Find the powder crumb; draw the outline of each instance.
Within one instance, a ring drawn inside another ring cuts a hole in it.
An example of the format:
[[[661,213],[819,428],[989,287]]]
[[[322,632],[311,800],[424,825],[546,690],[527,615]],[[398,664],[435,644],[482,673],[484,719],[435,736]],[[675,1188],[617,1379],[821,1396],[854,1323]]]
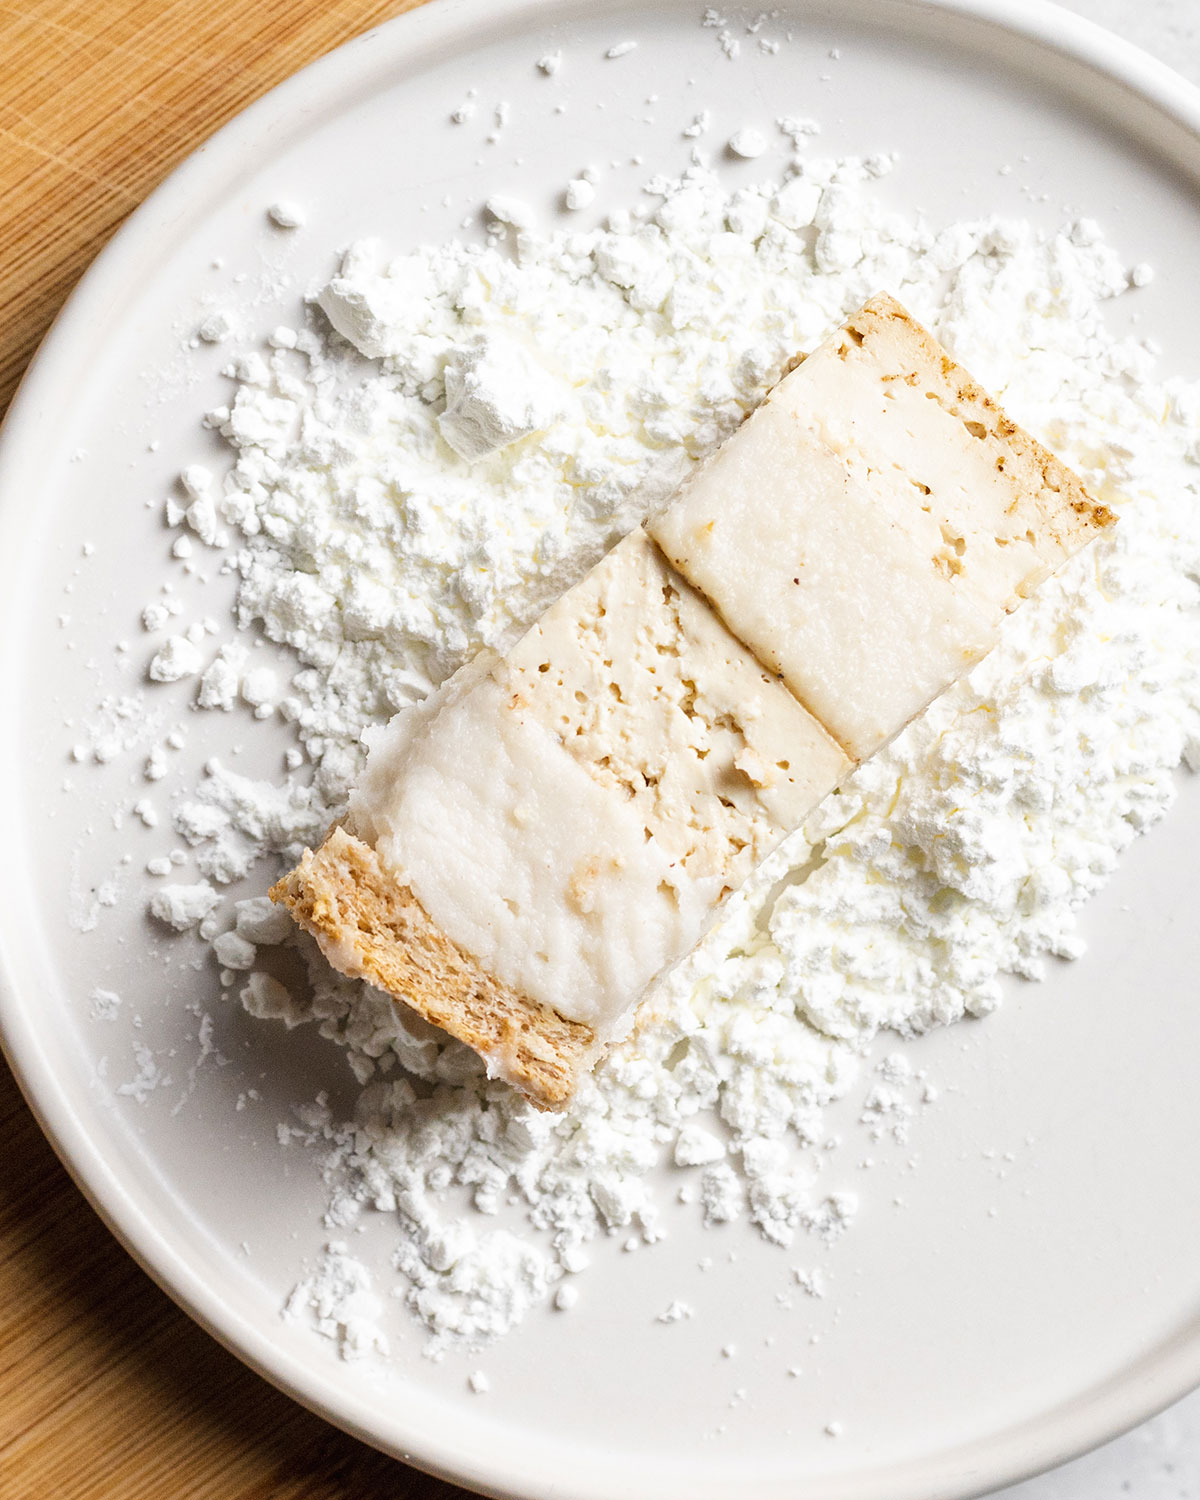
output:
[[[606,59],[618,59],[629,54],[637,48],[638,44],[635,40],[625,40],[610,47],[605,53]]]
[[[270,221],[275,227],[285,230],[293,230],[304,226],[307,221],[307,213],[300,204],[292,200],[280,200],[271,204],[266,211]]]
[[[143,798],[135,802],[132,810],[146,828],[153,828],[159,824],[159,815],[157,810],[149,799]]]
[[[283,983],[272,976],[261,972],[255,972],[250,975],[246,984],[239,992],[239,1000],[246,1012],[257,1019],[282,1020],[289,1030],[311,1019],[311,1011],[300,1001],[296,999]]]
[[[137,1072],[133,1079],[118,1086],[115,1092],[119,1096],[130,1098],[139,1105],[144,1105],[149,1097],[155,1090],[170,1086],[172,1082],[170,1075],[159,1068],[154,1052],[148,1047],[140,1043],[134,1043],[133,1049]]]
[[[218,310],[206,316],[197,329],[197,334],[200,340],[209,344],[219,344],[224,342],[231,336],[235,329],[234,321],[228,312]]]
[[[223,969],[236,972],[250,970],[255,963],[256,951],[254,945],[235,932],[226,932],[213,939],[212,946],[217,960]]]
[[[656,1321],[663,1324],[670,1324],[692,1318],[694,1314],[694,1308],[689,1304],[677,1299],[671,1302],[664,1311],[657,1316]]]
[[[178,932],[192,929],[214,910],[221,900],[218,893],[206,880],[192,885],[179,884],[168,886],[155,892],[148,903],[150,914],[167,926]]]
[[[844,1429],[843,1424],[839,1421],[834,1420],[827,1423],[823,1430],[826,1435],[832,1438],[837,1438],[843,1435]]]
[[[553,76],[560,70],[563,60],[563,54],[560,49],[546,54],[539,58],[536,67],[546,76]]]
[[[378,1323],[383,1305],[373,1291],[371,1274],[365,1266],[351,1256],[343,1242],[334,1241],[327,1244],[313,1273],[297,1284],[285,1304],[283,1315],[288,1321],[307,1321],[318,1333],[334,1342],[342,1359],[352,1361],[387,1356],[388,1342]]]
[[[819,1268],[807,1271],[799,1267],[793,1267],[793,1274],[796,1282],[810,1297],[819,1298],[824,1298],[827,1290],[825,1275]]]
[[[821,133],[821,126],[816,120],[806,117],[784,116],[777,119],[776,123],[778,130],[790,140],[794,148],[798,150],[812,138]]]
[[[595,189],[591,182],[583,178],[578,178],[569,182],[564,194],[564,202],[567,209],[573,211],[581,210],[589,206],[594,202],[596,195]]]
[[[278,694],[279,688],[278,678],[274,672],[267,668],[259,668],[246,673],[241,684],[241,696],[245,702],[256,709],[267,707],[273,703]]]
[[[709,1226],[731,1222],[739,1218],[745,1205],[746,1192],[744,1183],[730,1165],[720,1164],[705,1171],[701,1180],[701,1200],[704,1210],[704,1223]]]
[[[858,1211],[858,1199],[856,1195],[848,1192],[838,1192],[830,1195],[817,1205],[804,1211],[800,1219],[804,1227],[829,1244],[842,1236]]]
[[[511,227],[520,233],[529,232],[534,226],[534,214],[530,207],[523,201],[502,195],[492,195],[485,202],[485,210],[497,224]]]
[[[570,1310],[578,1304],[579,1296],[578,1289],[571,1285],[562,1285],[555,1294],[554,1304],[557,1310],[563,1311]]]
[[[713,1133],[694,1123],[689,1123],[678,1132],[674,1152],[674,1161],[677,1166],[686,1167],[707,1165],[722,1160],[727,1152],[724,1144]]]
[[[96,987],[90,994],[89,1018],[98,1021],[112,1021],[116,1019],[120,1011],[122,1003],[121,995],[111,990]]]
[[[736,132],[728,141],[728,150],[735,156],[745,159],[754,159],[762,155],[767,150],[767,140],[761,131],[750,127],[744,127]]]
[[[221,647],[200,678],[196,699],[197,708],[229,712],[236,704],[242,667],[246,657],[245,649],[239,642],[232,642]]]
[[[712,122],[711,111],[705,109],[695,115],[690,125],[684,128],[682,133],[685,138],[693,139],[701,136],[709,130]]]
[[[235,920],[237,933],[249,942],[259,946],[273,946],[283,943],[294,934],[295,928],[287,910],[271,901],[269,897],[263,896],[240,900],[235,905]]]
[[[151,660],[146,673],[152,681],[163,683],[175,682],[200,670],[202,659],[195,645],[184,636],[176,635],[169,638]],[[186,541],[186,537],[179,540]]]
[[[468,1378],[468,1385],[471,1391],[476,1394],[485,1394],[491,1390],[491,1381],[483,1370],[475,1370]]]
[[[1155,278],[1155,270],[1149,263],[1141,262],[1132,267],[1129,273],[1129,280],[1131,285],[1136,288],[1143,288],[1151,284]]]

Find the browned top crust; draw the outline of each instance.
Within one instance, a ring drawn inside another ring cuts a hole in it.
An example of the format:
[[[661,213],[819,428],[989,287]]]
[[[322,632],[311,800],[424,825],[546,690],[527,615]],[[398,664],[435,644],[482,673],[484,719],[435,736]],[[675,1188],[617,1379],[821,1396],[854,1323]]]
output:
[[[366,980],[482,1054],[498,1075],[517,1086],[539,1109],[558,1110],[568,1103],[580,1073],[590,1065],[597,1041],[591,1029],[498,982],[435,926],[410,889],[383,869],[375,850],[338,827],[317,851],[306,851],[300,863],[270,890],[271,899],[287,907],[296,921],[316,938],[326,956],[341,971]]]

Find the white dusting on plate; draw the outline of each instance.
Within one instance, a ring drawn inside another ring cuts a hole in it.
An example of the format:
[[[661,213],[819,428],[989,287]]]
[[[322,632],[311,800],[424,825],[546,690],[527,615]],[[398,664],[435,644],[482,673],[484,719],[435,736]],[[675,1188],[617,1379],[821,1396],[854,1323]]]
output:
[[[314,1269],[296,1285],[285,1307],[285,1318],[307,1322],[320,1334],[335,1342],[343,1358],[354,1360],[387,1355],[387,1339],[378,1327],[382,1304],[372,1288],[371,1276],[365,1267],[348,1253],[344,1241],[330,1241]]]
[[[251,1015],[316,1026],[344,1048],[361,1092],[352,1122],[310,1104],[280,1138],[318,1152],[330,1191],[329,1224],[344,1229],[377,1212],[393,1225],[397,1287],[437,1353],[484,1344],[563,1295],[598,1234],[643,1247],[661,1237],[652,1173],[670,1161],[681,1198],[710,1226],[744,1220],[775,1244],[836,1240],[859,1208],[841,1152],[826,1150],[825,1108],[853,1092],[868,1133],[900,1142],[937,1093],[904,1058],[902,1039],[994,1008],[1005,972],[1039,979],[1048,956],[1079,957],[1076,911],[1110,877],[1121,851],[1171,806],[1175,766],[1200,763],[1200,454],[1200,385],[1157,379],[1147,347],[1107,331],[1104,305],[1144,283],[1084,220],[1051,235],[994,217],[937,228],[882,203],[871,186],[892,164],[881,156],[842,162],[805,157],[779,181],[728,190],[704,167],[647,183],[647,194],[596,230],[542,233],[520,199],[487,200],[498,230],[483,247],[450,243],[395,257],[376,242],[354,244],[313,300],[306,326],[282,330],[233,359],[234,397],[206,417],[233,454],[228,475],[191,482],[179,540],[209,548],[230,531],[239,625],[290,650],[295,666],[269,686],[230,642],[173,634],[156,652],[157,681],[195,677],[198,701],[215,710],[268,706],[295,726],[303,761],[277,784],[239,776],[218,760],[170,799],[172,827],[204,881],[157,889],[150,908],[162,924],[207,935]],[[221,891],[274,854],[290,859],[340,815],[360,761],[360,730],[414,703],[483,644],[503,646],[738,426],[792,359],[881,287],[895,293],[1029,427],[1076,467],[1122,523],[1011,618],[995,653],[827,801],[731,902],[723,922],[652,998],[635,1041],[615,1049],[562,1118],[538,1115],[485,1073],[475,1054],[327,966],[310,944],[271,926],[266,908],[229,910]],[[333,1243],[290,1304],[350,1355],[381,1349],[374,1296],[344,1242]],[[283,940],[307,965],[307,989],[259,969],[258,948]],[[799,147],[817,134],[813,122],[789,115],[778,126]],[[886,1058],[869,1072],[862,1060],[881,1031],[892,1033]],[[815,1271],[794,1272],[800,1291],[824,1294]],[[715,11],[711,24],[731,57],[737,42]],[[166,749],[154,747],[146,775],[167,775]],[[145,615],[160,630],[174,617],[155,599]]]
[[[88,1016],[93,1020],[112,1021],[116,1019],[121,1009],[122,997],[114,991],[98,987],[91,992]]]

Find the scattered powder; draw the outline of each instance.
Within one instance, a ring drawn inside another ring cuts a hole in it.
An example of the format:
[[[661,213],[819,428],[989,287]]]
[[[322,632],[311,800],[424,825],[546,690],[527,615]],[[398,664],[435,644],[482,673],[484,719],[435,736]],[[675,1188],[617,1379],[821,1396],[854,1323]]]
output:
[[[583,178],[570,180],[564,193],[564,202],[567,210],[576,211],[586,208],[594,202],[596,194],[595,189],[592,183]]]
[[[90,996],[89,1017],[94,1020],[112,1021],[118,1017],[122,1003],[121,996],[113,991],[101,988],[97,988],[92,991]]]
[[[201,654],[193,643],[183,636],[173,636],[168,638],[150,662],[147,670],[149,678],[155,682],[164,683],[173,682],[194,674],[199,670],[202,660]]]
[[[804,1291],[808,1295],[815,1298],[823,1298],[826,1294],[826,1284],[823,1272],[819,1269],[806,1271],[799,1267],[793,1267],[793,1274],[796,1282]]]
[[[798,150],[810,139],[820,134],[821,127],[817,121],[808,118],[785,116],[776,120],[777,128],[791,140],[794,148]]]
[[[140,1105],[144,1105],[149,1096],[157,1089],[170,1086],[172,1082],[171,1076],[160,1069],[152,1049],[140,1043],[134,1043],[133,1050],[138,1073],[133,1079],[117,1087],[115,1091],[118,1096],[129,1097]]]
[[[370,1274],[361,1263],[349,1255],[344,1242],[334,1241],[327,1245],[314,1271],[294,1288],[285,1308],[285,1317],[299,1321],[309,1321],[316,1331],[336,1342],[343,1357],[349,1360],[387,1355],[387,1342],[376,1324],[383,1310],[380,1300],[373,1292]]]
[[[217,310],[205,317],[197,329],[197,335],[201,341],[211,344],[219,344],[224,342],[235,332],[235,325],[230,315],[222,310]]]
[[[906,1038],[996,1006],[1003,972],[1040,978],[1046,955],[1079,956],[1076,911],[1109,877],[1123,848],[1170,807],[1178,762],[1200,763],[1200,496],[1200,385],[1156,380],[1147,348],[1106,331],[1103,305],[1141,283],[1086,221],[1047,236],[1022,223],[987,218],[939,229],[885,207],[870,191],[890,160],[797,163],[781,182],[728,192],[703,168],[648,184],[648,202],[587,233],[538,234],[523,204],[488,200],[511,234],[480,249],[453,243],[393,258],[374,242],[351,247],[303,326],[232,363],[233,399],[207,418],[234,451],[232,471],[210,489],[216,522],[237,533],[238,621],[293,649],[299,665],[278,697],[308,764],[280,786],[248,781],[211,762],[201,787],[174,799],[172,821],[207,881],[157,891],[150,910],[170,927],[217,921],[218,888],[272,853],[290,858],[340,814],[359,764],[359,731],[418,700],[482,644],[504,646],[745,418],[793,357],[882,287],[906,302],[1020,420],[1049,441],[1124,519],[1007,623],[998,650],[823,805],[730,903],[723,923],[657,990],[635,1040],[610,1054],[563,1117],[540,1116],[485,1073],[474,1053],[327,966],[308,942],[270,926],[261,904],[212,928],[227,957],[284,937],[308,965],[308,994],[249,971],[240,999],[252,1015],[313,1023],[346,1051],[362,1090],[353,1122],[336,1120],[321,1102],[280,1136],[321,1151],[331,1192],[329,1223],[349,1226],[368,1208],[393,1216],[403,1297],[430,1332],[430,1353],[487,1342],[563,1292],[597,1233],[637,1247],[659,1238],[650,1170],[673,1160],[706,1224],[746,1218],[774,1243],[837,1239],[857,1212],[821,1123],[826,1106],[856,1089],[868,1132],[900,1138],[931,1089],[896,1052],[865,1079],[862,1058],[881,1030]],[[335,1244],[288,1304],[354,1355],[381,1347],[364,1270]],[[164,645],[165,679],[213,670],[186,636]],[[243,662],[222,646],[209,706],[223,707]],[[486,1226],[509,1203],[528,1217],[520,1232]],[[778,125],[799,144],[817,128],[789,117]],[[794,1272],[803,1291],[823,1294],[815,1274]],[[470,1211],[449,1207],[449,1188],[470,1194]]]
[[[240,1002],[249,1014],[260,1019],[283,1020],[289,1030],[312,1020],[312,1012],[307,1006],[299,1002],[289,989],[271,975],[261,972],[255,972],[250,975],[246,985],[239,992]]]
[[[218,905],[220,898],[215,889],[206,881],[190,885],[178,884],[165,887],[153,893],[148,903],[149,912],[161,922],[178,932],[194,928]]]
[[[307,221],[307,214],[302,206],[292,200],[282,200],[274,203],[267,209],[267,216],[275,227],[286,230],[290,230],[302,227]]]
[[[733,155],[745,159],[753,159],[762,155],[767,148],[767,141],[762,132],[750,127],[741,128],[729,139],[728,148]]]

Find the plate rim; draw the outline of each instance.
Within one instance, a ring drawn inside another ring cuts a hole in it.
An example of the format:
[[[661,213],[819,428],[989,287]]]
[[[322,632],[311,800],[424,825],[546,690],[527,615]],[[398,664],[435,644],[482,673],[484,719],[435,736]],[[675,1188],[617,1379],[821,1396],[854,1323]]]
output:
[[[504,1500],[605,1500],[611,1491],[597,1489],[586,1476],[571,1476],[569,1487],[528,1470],[482,1471],[456,1453],[452,1433],[431,1435],[395,1419],[390,1434],[362,1418],[353,1395],[346,1396],[316,1362],[306,1364],[245,1320],[139,1206],[130,1187],[94,1144],[42,1049],[35,1008],[22,1005],[6,924],[0,924],[0,1046],[34,1118],[84,1197],[125,1249],[177,1305],[237,1358],[294,1400],[356,1438],[428,1473]],[[426,0],[318,57],[253,102],[189,153],[122,224],[74,286],[27,367],[0,428],[0,537],[12,531],[14,506],[3,499],[23,469],[36,473],[50,398],[69,373],[74,330],[128,283],[128,264],[182,218],[201,187],[227,182],[247,147],[293,127],[316,107],[331,110],[363,87],[363,53],[377,48],[367,68],[382,72],[390,60],[420,67],[420,54],[456,41],[468,45],[485,22],[492,26],[574,9],[574,0]],[[851,1474],[854,1500],[967,1500],[1043,1472],[1134,1428],[1200,1384],[1200,1325],[1184,1325],[1094,1390],[984,1439],[904,1464],[904,1472]],[[1101,26],[1048,0],[857,0],[861,9],[971,19],[1072,60],[1133,93],[1200,144],[1200,90],[1160,60]],[[847,1476],[831,1476],[810,1493],[841,1497]],[[800,8],[836,14],[824,0],[794,0]],[[692,0],[659,0],[683,10]]]

